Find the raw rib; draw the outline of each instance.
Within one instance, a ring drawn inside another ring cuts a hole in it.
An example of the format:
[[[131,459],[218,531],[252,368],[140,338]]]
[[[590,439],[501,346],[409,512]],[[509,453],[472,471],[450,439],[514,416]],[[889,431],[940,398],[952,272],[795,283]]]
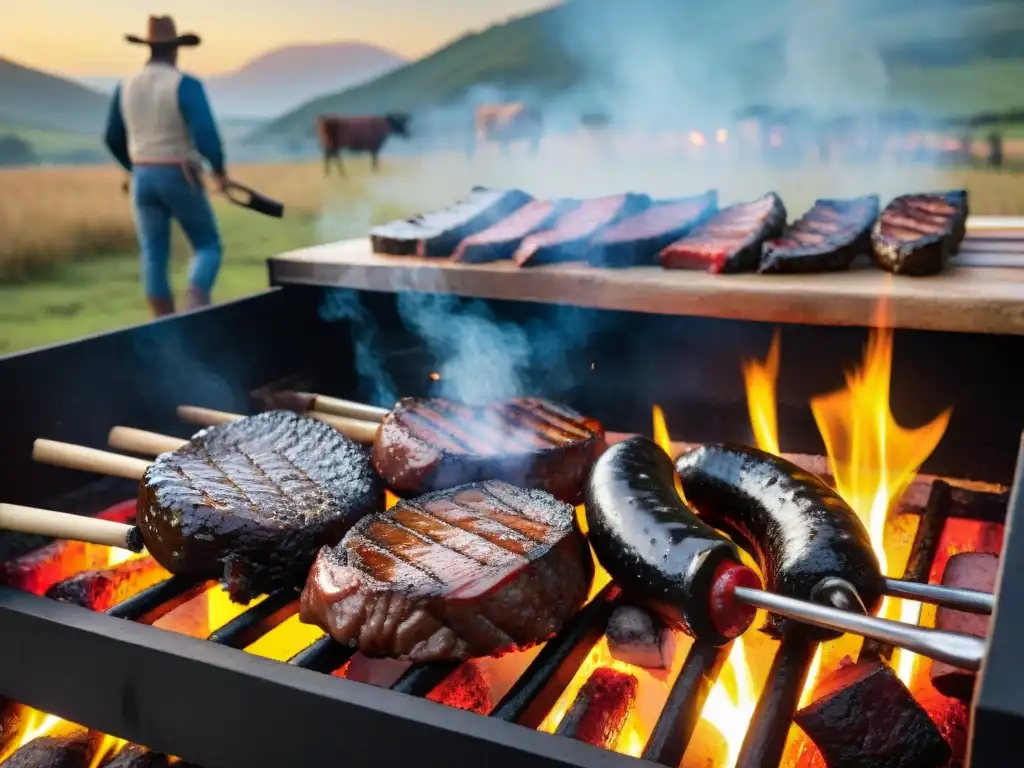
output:
[[[517,398],[485,406],[468,406],[441,399],[403,398],[385,419],[373,447],[373,466],[392,491],[405,497],[488,479],[499,479],[520,487],[543,489],[563,501],[579,504],[584,483],[592,466],[606,446],[602,425],[562,405],[538,398]]]
[[[847,270],[855,257],[870,252],[870,232],[879,211],[879,201],[876,194],[852,199],[818,199],[810,210],[785,230],[781,236],[763,243],[759,273],[802,273]]]
[[[665,269],[705,269],[713,273],[732,273],[757,269],[760,261],[762,244],[767,240],[779,236],[785,226],[787,214],[782,200],[773,191],[756,201],[733,205],[723,210],[679,240],[661,251],[658,258]]]
[[[321,549],[301,597],[300,620],[323,628],[338,642],[358,648],[364,655],[424,662],[498,656],[543,642],[558,632],[585,602],[593,576],[593,563],[586,540],[576,528],[574,509],[543,492],[517,489],[499,481],[465,485],[399,503],[387,511],[360,520],[336,547]]]

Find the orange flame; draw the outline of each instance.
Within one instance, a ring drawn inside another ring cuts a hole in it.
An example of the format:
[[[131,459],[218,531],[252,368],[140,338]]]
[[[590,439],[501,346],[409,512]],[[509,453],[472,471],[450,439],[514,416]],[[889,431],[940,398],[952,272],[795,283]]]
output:
[[[0,753],[0,763],[4,762],[12,754],[35,739],[48,735],[66,722],[62,718],[42,712],[25,706],[24,721],[19,737],[13,741],[5,753]]]
[[[775,391],[780,361],[780,332],[775,329],[767,357],[763,362],[755,359],[746,360],[741,363],[746,386],[748,411],[757,447],[775,455],[780,455],[778,433]]]
[[[114,757],[127,745],[127,741],[113,736],[105,735],[95,753],[89,765],[89,768],[97,768],[109,761]]]
[[[907,429],[897,424],[890,410],[890,394],[893,336],[891,328],[871,329],[862,365],[846,375],[846,388],[811,399],[811,409],[824,441],[836,489],[861,518],[868,529],[883,573],[889,570],[884,540],[890,506],[909,486],[921,465],[937,446],[947,427],[951,413],[950,407],[921,428]],[[913,601],[893,601],[886,598],[878,615],[916,624],[920,613],[920,604]],[[916,655],[900,650],[895,668],[900,678],[909,684]]]

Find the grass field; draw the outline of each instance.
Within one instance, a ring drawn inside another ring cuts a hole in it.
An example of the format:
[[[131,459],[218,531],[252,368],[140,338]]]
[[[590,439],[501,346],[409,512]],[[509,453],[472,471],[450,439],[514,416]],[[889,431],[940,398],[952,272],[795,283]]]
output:
[[[537,159],[514,149],[507,159],[489,150],[471,162],[457,154],[411,159],[385,158],[381,174],[370,175],[366,158],[347,159],[348,177],[324,179],[319,164],[244,166],[231,170],[237,179],[286,203],[286,218],[276,221],[217,201],[226,259],[215,289],[215,300],[224,301],[266,288],[266,257],[297,247],[364,235],[371,224],[446,204],[464,195],[472,185],[517,186],[539,196],[594,196],[632,190],[666,198],[718,187],[723,203],[759,196],[771,188],[781,193],[793,217],[817,197],[879,192],[884,198],[910,189],[969,188],[973,213],[1024,215],[1024,174],[911,167],[848,168],[836,166],[784,170],[753,166],[722,156],[698,155],[696,150],[667,152],[654,146],[636,146],[612,159],[603,158],[588,147],[548,141]],[[119,189],[124,176],[113,168],[46,168],[0,171],[0,355],[144,321],[148,318],[139,283],[135,238],[127,199]],[[183,288],[189,252],[181,237],[175,237],[174,284]]]

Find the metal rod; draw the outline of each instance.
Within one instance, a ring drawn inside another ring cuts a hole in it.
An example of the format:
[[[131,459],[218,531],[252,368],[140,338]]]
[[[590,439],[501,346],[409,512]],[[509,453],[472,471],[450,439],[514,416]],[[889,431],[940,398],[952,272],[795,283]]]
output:
[[[730,651],[731,644],[721,647],[715,647],[700,641],[695,641],[691,646],[678,677],[674,683],[642,754],[642,759],[674,768],[680,764],[699,720],[708,696]]]
[[[298,596],[295,589],[286,587],[268,596],[258,604],[247,610],[210,634],[207,640],[226,646],[241,649],[246,647],[298,612]]]
[[[966,634],[923,628],[881,618],[860,615],[751,588],[735,587],[735,596],[737,600],[813,626],[842,631],[881,641],[960,668],[975,671],[979,670],[984,654],[985,640]]]
[[[291,665],[323,673],[332,673],[349,661],[356,652],[355,648],[339,644],[331,636],[326,635],[293,656],[288,662]]]
[[[915,600],[970,613],[990,615],[994,609],[995,595],[986,592],[934,584],[924,584],[893,579],[886,579],[886,592],[891,596]]]
[[[212,582],[189,575],[175,575],[168,579],[138,593],[107,610],[106,615],[150,625],[171,611],[202,593],[211,586]]]
[[[461,662],[457,661],[442,661],[417,664],[407,669],[391,688],[391,690],[414,696],[422,697],[427,695],[460,666]]]
[[[818,645],[818,641],[798,635],[790,635],[782,642],[773,659],[765,687],[759,698],[749,726],[743,740],[736,764],[737,768],[776,768],[782,760],[788,736]]]

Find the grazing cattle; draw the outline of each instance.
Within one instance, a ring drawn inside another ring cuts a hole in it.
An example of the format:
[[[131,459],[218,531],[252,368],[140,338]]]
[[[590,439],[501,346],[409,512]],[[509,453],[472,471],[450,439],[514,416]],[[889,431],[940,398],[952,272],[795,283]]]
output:
[[[507,153],[509,144],[519,140],[526,140],[530,143],[531,152],[535,154],[538,150],[543,131],[543,119],[540,111],[521,102],[513,103],[483,105],[476,109],[474,137],[469,148],[470,155],[474,151],[478,142],[494,141],[500,144],[503,153]]]
[[[324,174],[328,175],[332,159],[340,174],[345,174],[340,155],[342,150],[370,153],[373,170],[377,171],[380,151],[388,137],[393,133],[405,138],[409,137],[408,124],[411,119],[410,115],[393,113],[381,116],[357,116],[321,115],[316,120],[316,132],[324,157]]]

